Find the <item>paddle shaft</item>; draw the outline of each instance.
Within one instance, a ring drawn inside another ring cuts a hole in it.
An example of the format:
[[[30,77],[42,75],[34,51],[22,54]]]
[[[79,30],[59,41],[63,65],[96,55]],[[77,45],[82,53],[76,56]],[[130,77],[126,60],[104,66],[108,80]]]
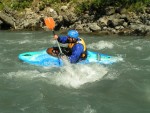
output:
[[[57,39],[56,40],[57,44],[61,55],[63,55],[63,53],[61,49],[60,45]],[[52,29],[53,35],[55,35],[55,31],[53,30]]]

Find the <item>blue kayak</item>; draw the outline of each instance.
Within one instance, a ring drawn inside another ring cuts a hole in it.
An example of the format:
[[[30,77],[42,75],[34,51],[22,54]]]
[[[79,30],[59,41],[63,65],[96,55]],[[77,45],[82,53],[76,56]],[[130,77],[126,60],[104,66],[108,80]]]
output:
[[[24,52],[26,53],[19,54],[18,58],[22,61],[29,64],[33,65],[42,66],[54,67],[58,67],[63,66],[63,61],[62,59],[51,55],[46,52],[46,49],[44,50],[32,52]],[[118,61],[118,58],[113,56],[111,56],[104,54],[96,52],[91,51],[87,51],[87,58],[84,60],[79,61],[77,64],[87,64],[91,63],[106,64],[112,64]]]

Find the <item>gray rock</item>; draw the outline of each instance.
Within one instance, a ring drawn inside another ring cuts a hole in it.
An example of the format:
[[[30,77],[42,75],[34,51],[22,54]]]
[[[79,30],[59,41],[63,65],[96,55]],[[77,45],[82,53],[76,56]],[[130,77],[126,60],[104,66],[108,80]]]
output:
[[[68,6],[61,6],[60,10],[64,12],[68,9]]]
[[[90,27],[85,27],[82,29],[86,32],[93,32],[88,28]]]
[[[146,9],[146,13],[150,14],[150,7],[147,7]]]
[[[106,30],[108,29],[108,28],[106,26],[101,29]]]
[[[78,30],[83,30],[83,25],[81,24],[76,24],[75,29]]]
[[[4,23],[2,22],[4,21],[0,20],[0,25]]]
[[[150,13],[148,14],[147,15],[147,19],[150,20]]]
[[[145,24],[149,26],[150,26],[150,20],[146,20],[146,23]]]
[[[133,28],[133,33],[137,34],[138,35],[146,35],[149,31],[150,33],[150,26],[145,25],[141,24],[132,24],[129,26],[132,30]]]
[[[116,26],[115,28],[116,30],[120,30],[124,28],[123,26]]]
[[[107,16],[103,16],[102,18],[99,18],[97,22],[98,26],[103,26],[101,27],[107,26],[108,18]]]
[[[4,23],[0,20],[0,28],[1,30],[1,25]]]
[[[107,7],[106,9],[105,7],[106,15],[110,15],[114,14],[116,9],[113,7]]]
[[[115,28],[117,26],[124,25],[122,24],[126,21],[123,19],[111,19],[113,20],[108,20],[107,25],[110,27]]]
[[[14,28],[14,18],[9,16],[5,13],[4,14],[1,10],[0,12],[0,19],[11,26],[12,27]]]
[[[87,24],[90,30],[91,29],[93,31],[97,31],[101,30],[101,27],[98,26],[97,23],[89,23]]]
[[[128,25],[127,21],[126,23],[125,21],[122,25],[126,28]]]
[[[147,35],[150,36],[150,31],[149,32],[148,30]]]
[[[57,13],[53,8],[48,7],[44,9],[46,11],[44,11],[48,17],[50,16],[54,18],[57,18],[58,14]]]

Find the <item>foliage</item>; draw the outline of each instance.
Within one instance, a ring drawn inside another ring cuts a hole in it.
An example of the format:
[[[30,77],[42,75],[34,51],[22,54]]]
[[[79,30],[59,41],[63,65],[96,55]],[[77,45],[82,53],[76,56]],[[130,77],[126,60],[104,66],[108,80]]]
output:
[[[0,11],[3,9],[3,5],[0,1]]]
[[[43,1],[46,5],[56,3],[54,2],[60,3],[60,0],[40,0]]]
[[[42,1],[47,5],[59,3],[66,2],[70,2],[72,0],[40,0]]]
[[[1,0],[0,3],[0,7],[1,11],[4,7],[9,7],[13,9],[18,10],[23,9],[27,7],[30,7],[33,0]]]
[[[41,7],[43,7],[40,9],[42,9],[47,6],[53,6],[51,7],[59,6],[57,7],[61,6],[62,3],[71,3],[76,4],[73,6],[76,6],[76,11],[80,13],[81,12],[83,12],[87,10],[96,9],[96,10],[102,8],[106,7],[107,6],[115,6],[128,8],[132,10],[137,10],[141,9],[145,6],[150,4],[150,0],[38,0],[43,3]],[[12,9],[19,10],[29,7],[32,7],[32,5],[31,5],[33,1],[36,1],[34,0],[1,0],[0,3],[0,9],[1,9],[6,5],[12,8]]]
[[[18,10],[26,8],[30,6],[31,6],[31,4],[33,0],[14,0],[13,2],[12,0],[11,7],[13,9]]]
[[[102,9],[108,6],[114,6],[123,7],[128,9],[129,8],[131,10],[135,11],[142,10],[145,6],[150,4],[150,0],[84,0],[80,3],[79,4],[77,10],[77,12],[82,12],[84,11],[93,9],[96,10]]]
[[[138,2],[134,4],[131,4],[128,8],[129,11],[144,12],[145,4],[141,2]]]

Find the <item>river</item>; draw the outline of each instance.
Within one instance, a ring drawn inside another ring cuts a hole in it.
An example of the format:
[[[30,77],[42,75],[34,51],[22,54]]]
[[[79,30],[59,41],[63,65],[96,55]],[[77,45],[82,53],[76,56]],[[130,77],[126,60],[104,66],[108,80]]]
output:
[[[83,65],[68,65],[60,68],[56,67],[42,67],[30,65],[22,62],[18,60],[18,55],[21,53],[31,51],[36,51],[48,48],[49,47],[56,46],[55,42],[52,38],[52,33],[44,31],[31,31],[33,32],[26,31],[18,32],[4,31],[0,31],[0,100],[0,113],[150,113],[150,37],[134,36],[105,36],[90,34],[79,34],[85,41],[87,45],[88,50],[95,51],[114,56],[120,57],[124,60],[111,65],[101,65],[97,64]]]

